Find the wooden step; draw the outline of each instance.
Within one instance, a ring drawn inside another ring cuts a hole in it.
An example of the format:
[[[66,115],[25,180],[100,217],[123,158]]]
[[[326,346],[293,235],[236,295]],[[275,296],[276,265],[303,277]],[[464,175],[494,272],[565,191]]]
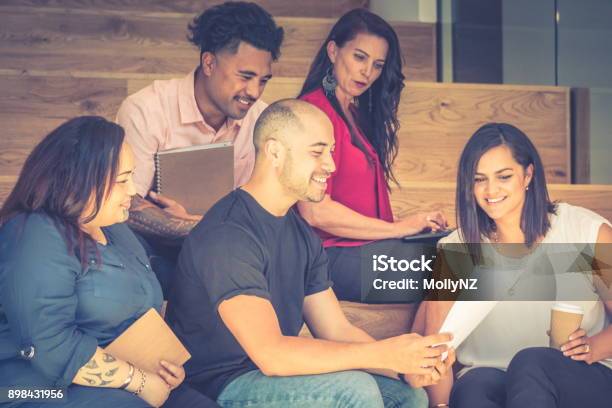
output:
[[[455,213],[455,192],[456,184],[451,182],[408,182],[403,184],[402,188],[393,190],[391,196],[393,212],[396,216],[402,217],[415,212],[437,210],[443,211],[452,226],[456,226]],[[552,200],[566,202],[570,204],[587,208],[599,214],[607,219],[612,221],[612,185],[572,184],[548,184],[549,193]]]
[[[395,217],[403,217],[410,214],[423,211],[441,210],[447,217],[451,226],[456,227],[455,212],[455,183],[447,182],[410,182],[403,185],[401,189],[393,189],[391,196],[391,203]],[[549,184],[548,189],[552,200],[566,202],[570,204],[587,208],[612,221],[612,208],[610,204],[612,200],[612,185],[559,184]],[[17,180],[17,175],[0,175],[0,205],[4,202]]]
[[[545,165],[547,180],[554,183],[571,183],[571,170],[570,89],[565,87],[505,85],[407,82],[402,94],[398,117],[401,125],[399,134],[400,150],[395,163],[396,176],[401,183],[413,181],[455,181],[459,157],[466,142],[478,127],[489,122],[508,122],[522,129],[530,138],[539,150]],[[282,98],[296,97],[304,81],[296,78],[273,78],[261,98],[269,103]],[[588,165],[588,153],[580,143],[576,143],[576,148],[583,148],[581,160],[575,163],[578,168]],[[134,82],[135,88],[146,84]]]
[[[72,9],[0,6],[0,69],[9,69],[19,73],[37,70],[60,72],[66,75],[77,72],[96,72],[98,77],[114,77],[119,73],[131,74],[135,73],[178,74],[187,72],[199,64],[199,51],[186,40],[187,26],[194,15],[178,13],[152,13],[137,11],[117,11],[80,8]],[[336,19],[326,18],[277,17],[276,22],[285,29],[285,37],[279,61],[273,65],[273,71],[276,76],[297,77],[305,76],[314,57]],[[393,24],[399,36],[403,57],[406,62],[404,72],[409,80],[436,81],[436,34],[435,24],[400,22]]]
[[[548,182],[568,184],[571,180],[571,153],[569,119],[569,88],[500,85],[450,84],[407,82],[402,97],[399,111],[400,129],[400,151],[395,163],[396,175],[401,184],[416,181],[455,181],[459,156],[468,138],[481,125],[489,121],[513,123],[528,134],[542,155]],[[0,85],[4,91],[0,99],[0,119],[4,125],[5,137],[1,143],[0,162],[0,174],[17,174],[22,162],[36,142],[63,120],[74,116],[97,114],[113,120],[120,103],[128,94],[150,83],[154,77],[149,75],[144,78],[74,78],[58,76],[6,75],[0,73]],[[268,102],[297,95],[302,84],[302,79],[274,77],[266,88],[262,99]]]
[[[119,11],[126,12],[133,11],[189,13],[198,14],[209,7],[226,2],[223,0],[109,0],[3,0],[3,5],[35,7],[37,8],[44,7],[64,9],[74,9]],[[309,0],[297,6],[294,2],[286,0],[254,0],[258,4],[271,14],[275,16],[322,17],[337,18],[353,8],[368,7],[369,0]]]
[[[407,82],[402,96],[398,115],[401,126],[399,134],[401,147],[396,162],[396,175],[400,181],[455,181],[458,159],[466,142],[478,127],[488,122],[508,122],[522,129],[531,139],[539,150],[545,165],[547,180],[554,183],[571,183],[572,163],[570,117],[570,89],[566,87],[474,84],[430,83]],[[262,99],[269,103],[285,98],[296,97],[303,84],[303,79],[274,77],[265,89]],[[588,167],[588,144],[576,143],[574,147],[582,152],[575,164],[577,168]],[[152,79],[128,79],[128,91],[132,93],[151,83]]]

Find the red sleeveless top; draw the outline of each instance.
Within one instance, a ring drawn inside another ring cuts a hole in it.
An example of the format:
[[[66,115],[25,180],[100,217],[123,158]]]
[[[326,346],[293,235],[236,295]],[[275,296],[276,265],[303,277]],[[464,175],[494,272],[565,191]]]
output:
[[[363,215],[387,221],[393,223],[393,216],[383,168],[376,152],[365,136],[357,128],[357,136],[367,152],[367,156],[357,147],[352,143],[348,125],[334,109],[324,93],[324,89],[320,88],[300,98],[311,103],[326,113],[333,125],[336,146],[333,154],[336,170],[327,181],[327,193],[334,200]],[[373,241],[356,240],[336,236],[315,228],[322,240],[324,247],[341,246],[359,246]]]

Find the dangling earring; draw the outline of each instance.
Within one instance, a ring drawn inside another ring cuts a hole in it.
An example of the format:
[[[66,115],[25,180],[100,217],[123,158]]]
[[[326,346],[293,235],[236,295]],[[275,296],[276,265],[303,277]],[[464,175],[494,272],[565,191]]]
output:
[[[528,191],[529,190],[529,186],[527,186],[525,190]]]
[[[337,87],[337,81],[334,75],[333,76],[333,71],[332,69],[333,65],[330,65],[322,81],[322,86],[327,97],[334,96],[335,92],[335,88]]]

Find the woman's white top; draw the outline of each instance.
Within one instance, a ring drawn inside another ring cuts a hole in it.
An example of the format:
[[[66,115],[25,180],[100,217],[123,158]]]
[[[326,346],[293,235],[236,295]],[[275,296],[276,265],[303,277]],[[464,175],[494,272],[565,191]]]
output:
[[[466,367],[459,375],[474,367],[491,367],[506,369],[515,354],[526,347],[549,346],[549,338],[546,332],[550,326],[550,310],[555,301],[515,301],[510,300],[499,302],[487,316],[457,349],[457,360]],[[550,215],[551,226],[542,244],[560,244],[577,243],[592,244],[596,243],[599,230],[602,224],[611,224],[608,220],[587,209],[559,202],[556,215]],[[604,305],[594,288],[592,279],[588,274],[577,273],[564,275],[574,275],[570,281],[557,282],[557,290],[571,290],[573,294],[579,292],[578,301],[565,301],[582,307],[585,313],[581,327],[586,330],[589,336],[597,333],[608,326],[609,322]],[[440,241],[438,245],[462,243],[457,230]],[[601,362],[612,370],[612,358]],[[556,262],[562,262],[563,254],[554,257]]]

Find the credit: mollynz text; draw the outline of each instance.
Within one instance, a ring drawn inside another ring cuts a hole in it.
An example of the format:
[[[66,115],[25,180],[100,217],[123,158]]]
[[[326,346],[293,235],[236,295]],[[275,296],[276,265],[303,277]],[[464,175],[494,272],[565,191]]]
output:
[[[473,278],[459,279],[441,279],[427,278],[422,281],[422,290],[445,290],[454,293],[460,290],[478,290],[478,279]],[[377,278],[373,280],[372,286],[376,290],[421,290],[419,279],[407,278],[392,280]]]

